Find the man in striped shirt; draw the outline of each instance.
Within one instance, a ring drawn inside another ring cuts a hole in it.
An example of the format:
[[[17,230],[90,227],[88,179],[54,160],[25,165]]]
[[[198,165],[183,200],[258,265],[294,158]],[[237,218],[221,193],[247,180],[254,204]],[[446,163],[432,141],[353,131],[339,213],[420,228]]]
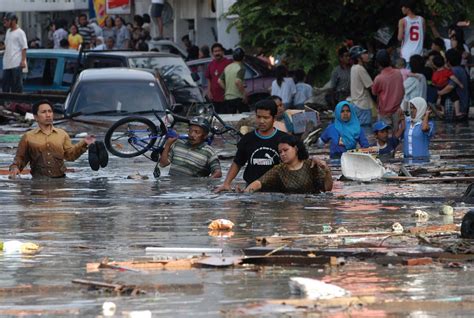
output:
[[[89,25],[88,21],[87,16],[86,14],[82,14],[80,15],[79,16],[79,20],[78,33],[82,36],[83,40],[82,46],[83,44],[85,49],[90,49],[91,47],[91,41],[92,37],[95,37],[95,33],[93,28]]]
[[[200,117],[195,117],[190,120],[187,140],[178,139],[176,133],[174,136],[170,136],[166,142],[160,159],[159,166],[165,167],[171,164],[169,175],[173,176],[181,176],[204,177],[220,178],[222,175],[220,163],[216,151],[205,142],[210,129],[210,125],[207,119]]]

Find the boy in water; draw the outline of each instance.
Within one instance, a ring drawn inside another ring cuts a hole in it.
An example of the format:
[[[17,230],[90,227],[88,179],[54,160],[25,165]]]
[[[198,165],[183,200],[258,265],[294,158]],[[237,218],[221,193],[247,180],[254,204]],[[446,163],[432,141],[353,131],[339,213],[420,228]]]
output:
[[[400,129],[396,130],[392,136],[393,137],[389,137],[389,132],[392,127],[388,125],[383,121],[377,121],[373,126],[373,131],[376,139],[375,143],[370,146],[374,147],[378,150],[379,156],[382,159],[393,158],[396,149],[400,142],[400,136],[404,129]],[[401,122],[401,125],[404,126],[404,122]]]

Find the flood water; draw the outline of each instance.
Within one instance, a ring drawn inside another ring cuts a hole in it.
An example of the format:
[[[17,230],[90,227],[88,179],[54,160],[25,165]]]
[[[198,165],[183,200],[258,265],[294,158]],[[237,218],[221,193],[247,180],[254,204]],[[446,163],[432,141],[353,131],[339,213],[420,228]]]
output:
[[[326,317],[364,316],[369,317],[472,317],[474,293],[474,270],[469,262],[461,269],[446,268],[436,263],[423,266],[385,266],[366,261],[349,260],[341,267],[316,266],[308,267],[275,266],[257,267],[251,266],[223,269],[166,270],[134,272],[108,269],[87,273],[86,264],[100,261],[106,257],[118,261],[151,258],[145,251],[145,246],[178,247],[211,247],[224,249],[224,255],[240,255],[243,248],[256,246],[255,236],[313,234],[321,232],[329,224],[333,229],[342,226],[351,231],[389,230],[394,222],[399,222],[406,228],[421,224],[410,215],[419,208],[431,214],[430,220],[420,225],[437,225],[451,222],[458,223],[470,206],[454,202],[454,220],[438,215],[442,204],[463,194],[467,183],[426,184],[377,182],[367,183],[336,181],[333,193],[310,196],[260,193],[251,195],[230,193],[217,195],[211,191],[221,180],[153,178],[154,163],[143,157],[131,159],[111,158],[107,167],[96,173],[88,168],[87,155],[67,165],[73,170],[65,179],[33,180],[28,176],[12,182],[4,175],[0,175],[0,195],[2,206],[0,229],[0,240],[16,240],[36,242],[43,248],[36,256],[0,255],[0,316],[65,316],[94,317],[102,315],[102,304],[106,301],[114,302],[117,308],[116,316],[121,318],[124,312],[150,310],[154,316],[195,317],[284,315],[276,311],[245,311],[249,304],[271,299],[299,298],[290,294],[288,283],[289,277],[300,276],[323,280],[348,290],[355,296],[373,296],[383,300],[432,300],[440,304],[420,310],[410,306],[351,309],[337,309],[322,313]],[[452,124],[437,123],[437,133],[432,143],[432,153],[439,163],[473,165],[474,159],[442,159],[445,155],[474,154],[473,122]],[[156,291],[137,296],[115,296],[72,284],[70,280],[79,279],[139,285],[159,285]],[[208,234],[207,223],[216,218],[227,218],[235,223],[233,237],[213,237]],[[0,166],[4,169],[12,162],[16,144],[11,139],[1,143]],[[31,285],[34,292],[12,293],[7,288]],[[133,180],[126,177],[138,173],[148,176],[149,180]],[[231,163],[229,159],[223,161],[224,175]],[[327,152],[311,149],[325,157]],[[301,313],[287,313],[291,317],[305,314]],[[234,151],[228,145],[226,151]]]

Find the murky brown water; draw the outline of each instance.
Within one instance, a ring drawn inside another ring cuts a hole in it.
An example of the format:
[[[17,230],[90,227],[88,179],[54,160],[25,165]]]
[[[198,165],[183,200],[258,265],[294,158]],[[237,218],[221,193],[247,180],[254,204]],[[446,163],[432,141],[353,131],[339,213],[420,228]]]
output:
[[[251,267],[221,270],[211,269],[195,269],[187,271],[123,272],[111,270],[86,273],[86,263],[99,261],[106,257],[120,261],[146,257],[144,246],[183,247],[222,247],[227,255],[240,254],[242,248],[255,246],[255,236],[278,234],[308,234],[322,231],[324,225],[343,226],[352,231],[388,230],[393,222],[399,222],[405,227],[418,225],[410,214],[420,208],[433,214],[426,225],[442,224],[450,221],[439,214],[440,206],[448,200],[462,194],[467,184],[432,184],[336,182],[334,193],[315,196],[272,194],[214,194],[210,191],[219,181],[200,179],[193,180],[162,178],[157,182],[152,175],[154,164],[145,158],[123,159],[112,157],[108,167],[98,172],[88,169],[87,156],[83,155],[79,160],[67,166],[76,170],[63,180],[32,180],[27,176],[12,182],[0,175],[0,196],[2,204],[0,240],[14,239],[37,242],[44,248],[38,255],[30,257],[0,255],[0,288],[30,285],[36,287],[55,286],[38,292],[21,294],[0,293],[0,316],[18,316],[22,311],[30,316],[100,316],[104,301],[116,303],[118,317],[125,311],[150,310],[154,316],[223,316],[225,311],[237,308],[253,301],[289,298],[288,277],[299,276],[321,279],[351,291],[353,295],[372,295],[381,299],[430,300],[471,303],[474,296],[474,270],[468,263],[465,269],[447,269],[437,264],[413,267],[390,267],[364,262],[351,261],[343,267],[266,267],[259,269]],[[435,155],[458,154],[462,144],[463,153],[474,154],[472,139],[474,124],[438,125],[437,139],[462,139],[466,141],[432,143]],[[139,296],[113,296],[72,285],[71,280],[77,278],[139,285],[161,284],[157,292]],[[353,312],[354,316],[379,317],[392,316],[429,317],[446,317],[447,313],[435,307],[419,311],[409,307],[395,310],[387,308],[365,309]],[[207,226],[209,220],[226,217],[236,224],[233,238],[218,238],[209,236]],[[0,166],[4,168],[12,161],[15,143],[3,143]],[[469,207],[458,203],[455,207],[454,223],[458,223]],[[459,305],[450,316],[472,316],[470,308]],[[138,172],[149,176],[150,180],[130,180],[125,177]],[[337,310],[324,314],[333,317],[348,317],[349,312]],[[469,159],[449,159],[449,163],[473,164]],[[225,160],[222,165],[228,169],[231,160]],[[266,312],[266,316],[274,316],[276,312]]]

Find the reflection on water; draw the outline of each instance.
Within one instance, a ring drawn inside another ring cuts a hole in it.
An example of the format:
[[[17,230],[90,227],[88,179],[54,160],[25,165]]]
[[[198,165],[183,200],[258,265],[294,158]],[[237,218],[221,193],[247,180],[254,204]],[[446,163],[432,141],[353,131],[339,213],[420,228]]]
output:
[[[438,299],[474,295],[472,267],[462,270],[449,270],[437,265],[413,267],[385,266],[364,262],[349,261],[347,265],[336,268],[306,267],[267,267],[260,269],[249,268],[221,270],[205,269],[182,271],[166,271],[139,273],[105,270],[95,273],[86,273],[86,263],[99,261],[106,257],[116,260],[128,260],[145,257],[144,246],[185,247],[220,247],[228,255],[241,253],[241,249],[255,245],[255,237],[265,235],[313,234],[322,230],[326,224],[334,228],[343,226],[352,231],[388,230],[393,222],[399,222],[405,227],[416,226],[416,220],[410,215],[420,207],[432,214],[427,225],[444,224],[439,209],[446,199],[464,192],[465,184],[408,184],[337,182],[335,193],[317,195],[251,194],[213,194],[212,190],[220,181],[203,179],[172,179],[165,177],[157,181],[151,176],[155,164],[145,158],[123,159],[112,157],[107,168],[95,173],[88,169],[86,156],[67,166],[74,169],[66,179],[34,180],[24,177],[16,182],[0,175],[0,195],[3,207],[0,234],[1,240],[14,239],[37,242],[44,248],[39,255],[32,257],[14,257],[0,256],[0,315],[8,314],[7,310],[42,311],[52,314],[62,311],[62,315],[95,316],[100,314],[102,304],[105,300],[116,302],[118,312],[136,310],[151,310],[154,315],[220,317],[221,311],[248,301],[289,298],[288,277],[301,276],[324,280],[349,290],[355,295],[373,295],[382,299]],[[143,285],[159,284],[162,289],[139,297],[116,297],[97,292],[88,292],[71,284],[75,278]],[[235,224],[233,237],[208,236],[208,221],[218,218],[231,219]],[[55,286],[32,294],[2,294],[2,288],[29,285],[38,287]],[[466,127],[454,128],[440,128],[439,138],[467,138]],[[383,310],[364,309],[357,313],[372,317],[381,317],[388,313]],[[433,143],[434,152],[449,149],[452,143]],[[149,176],[149,180],[130,180],[125,177],[138,173]],[[0,164],[5,167],[12,159],[12,151],[7,155],[0,156]],[[459,223],[462,214],[455,213],[454,223]],[[226,169],[230,164],[230,160],[222,162]]]

